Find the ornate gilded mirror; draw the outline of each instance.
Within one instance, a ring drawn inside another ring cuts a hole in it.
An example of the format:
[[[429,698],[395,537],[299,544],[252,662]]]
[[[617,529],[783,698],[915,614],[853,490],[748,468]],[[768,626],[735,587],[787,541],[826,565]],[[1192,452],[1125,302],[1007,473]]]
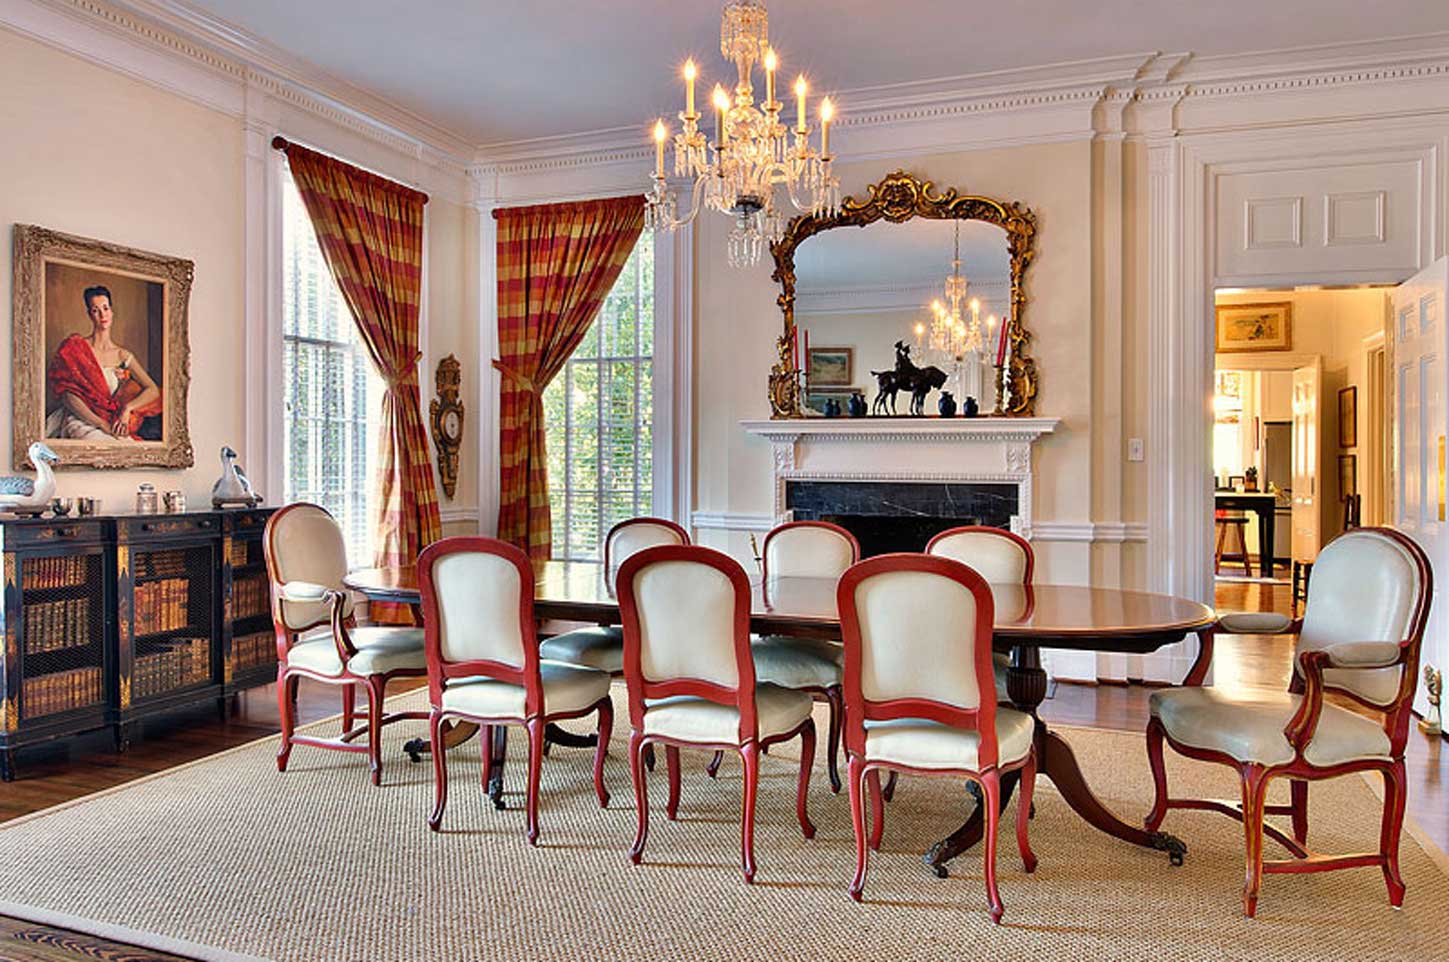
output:
[[[973,396],[983,415],[1033,416],[1039,380],[1024,319],[1024,273],[1034,254],[1035,217],[1028,207],[948,190],[937,194],[932,183],[898,170],[870,187],[867,199],[846,198],[835,216],[797,216],[772,248],[784,326],[769,380],[771,411],[774,418],[802,417],[858,390],[871,399],[894,386],[889,371],[903,361],[933,370],[936,378],[919,384],[952,391],[958,405]],[[910,405],[912,413],[922,413],[923,391]],[[872,403],[872,413],[895,413]]]

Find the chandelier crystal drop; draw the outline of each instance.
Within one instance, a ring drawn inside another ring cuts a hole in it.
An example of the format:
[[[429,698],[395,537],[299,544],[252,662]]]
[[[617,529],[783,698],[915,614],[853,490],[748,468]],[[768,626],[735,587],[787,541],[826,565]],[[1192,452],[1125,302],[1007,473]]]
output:
[[[738,77],[732,94],[717,83],[709,99],[716,119],[712,142],[700,128],[695,93],[699,72],[692,59],[684,64],[685,108],[678,116],[683,129],[673,136],[673,177],[693,180],[689,208],[680,216],[678,199],[665,174],[665,152],[671,136],[662,118],[653,126],[656,160],[651,189],[646,196],[646,227],[661,233],[690,223],[704,206],[734,218],[727,255],[732,267],[752,266],[759,261],[765,245],[780,240],[786,226],[784,197],[795,210],[820,215],[833,215],[839,207],[839,182],[833,174],[829,140],[836,109],[828,96],[819,103],[820,139],[818,152],[810,143],[812,129],[806,124],[808,84],[803,74],[794,81],[796,124],[793,130],[780,121],[784,105],[776,97],[776,77],[781,63],[769,43],[767,10],[756,0],[728,4],[722,13],[720,50],[734,65]],[[757,64],[765,76],[764,100],[756,106],[752,76]]]

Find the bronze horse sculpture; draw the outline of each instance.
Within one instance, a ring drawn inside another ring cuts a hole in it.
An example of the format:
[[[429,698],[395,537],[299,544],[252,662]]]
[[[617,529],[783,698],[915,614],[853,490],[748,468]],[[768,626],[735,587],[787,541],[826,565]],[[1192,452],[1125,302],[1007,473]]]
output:
[[[936,366],[917,367],[909,358],[910,346],[898,340],[895,344],[896,362],[894,369],[883,371],[870,371],[878,380],[878,392],[872,407],[872,413],[885,414],[888,401],[890,414],[896,414],[895,400],[898,390],[908,390],[912,396],[907,410],[912,415],[921,416],[924,412],[924,401],[931,390],[943,387],[947,379],[947,374]]]

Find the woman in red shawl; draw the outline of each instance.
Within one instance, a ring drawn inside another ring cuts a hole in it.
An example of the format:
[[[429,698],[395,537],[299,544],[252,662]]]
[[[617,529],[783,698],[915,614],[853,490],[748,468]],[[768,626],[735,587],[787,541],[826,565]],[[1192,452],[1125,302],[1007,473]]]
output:
[[[60,404],[47,416],[46,437],[93,440],[109,439],[161,440],[159,420],[161,397],[159,388],[132,353],[110,340],[113,320],[110,290],[102,286],[88,287],[82,295],[93,327],[90,337],[74,334],[64,338],[47,368],[47,387]]]

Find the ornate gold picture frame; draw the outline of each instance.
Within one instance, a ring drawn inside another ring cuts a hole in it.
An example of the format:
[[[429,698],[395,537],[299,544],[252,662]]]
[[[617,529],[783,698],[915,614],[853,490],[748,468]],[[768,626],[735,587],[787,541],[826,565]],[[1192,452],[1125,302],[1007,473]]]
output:
[[[795,334],[795,251],[801,242],[825,230],[843,227],[861,227],[882,219],[898,224],[916,217],[949,220],[979,220],[999,227],[1005,232],[1011,267],[1010,315],[1008,319],[1008,364],[997,369],[997,416],[1034,416],[1040,377],[1029,351],[1032,336],[1024,321],[1026,298],[1024,283],[1026,270],[1033,258],[1036,223],[1034,212],[1020,204],[960,193],[954,188],[935,194],[933,184],[899,169],[869,187],[867,199],[844,198],[838,213],[830,216],[800,215],[791,220],[782,239],[770,247],[776,265],[772,277],[782,288],[777,300],[783,314],[783,332],[777,343],[778,358],[769,375],[769,398],[773,418],[803,417],[800,378],[794,362]]]
[[[30,469],[27,450],[32,441],[44,439],[61,458],[57,468],[191,467],[194,461],[187,420],[189,377],[188,306],[194,262],[17,223],[13,238],[13,385],[12,460],[16,469]]]

